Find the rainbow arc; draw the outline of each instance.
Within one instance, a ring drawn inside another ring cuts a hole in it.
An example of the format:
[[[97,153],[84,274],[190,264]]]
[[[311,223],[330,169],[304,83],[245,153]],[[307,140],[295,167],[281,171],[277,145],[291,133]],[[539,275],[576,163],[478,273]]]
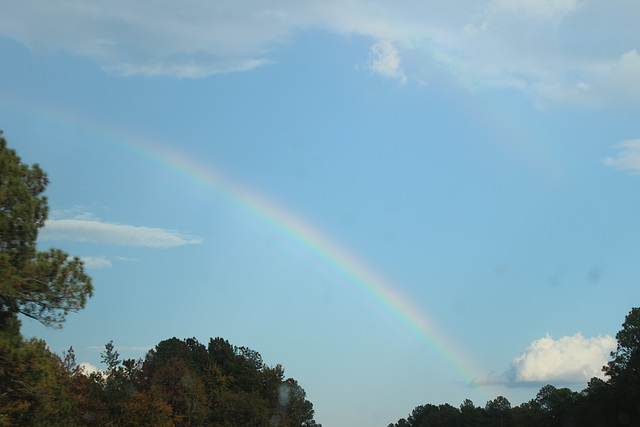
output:
[[[24,106],[22,113],[34,119],[81,132],[92,139],[122,151],[142,162],[150,163],[193,184],[203,187],[218,197],[223,197],[227,203],[232,203],[257,220],[273,229],[284,239],[312,255],[316,261],[344,278],[345,286],[350,286],[380,309],[398,325],[421,343],[454,371],[459,380],[465,384],[474,385],[481,398],[490,399],[489,394],[475,381],[483,376],[454,341],[441,332],[433,320],[394,285],[335,240],[294,213],[266,197],[229,180],[213,169],[185,153],[146,139],[112,130],[102,124],[78,118],[71,114],[62,112],[58,109],[28,108]],[[0,108],[8,108],[8,103],[1,103]],[[15,111],[16,103],[11,103],[11,110]]]

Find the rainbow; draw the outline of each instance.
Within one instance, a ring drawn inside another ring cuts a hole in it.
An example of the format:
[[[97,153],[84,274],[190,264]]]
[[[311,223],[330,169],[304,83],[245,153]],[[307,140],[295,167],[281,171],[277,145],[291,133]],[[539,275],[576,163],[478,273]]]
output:
[[[336,241],[311,224],[272,200],[230,180],[188,154],[153,141],[119,131],[114,131],[101,124],[58,109],[38,107],[37,109],[20,102],[0,101],[0,108],[15,113],[19,108],[21,114],[59,128],[67,128],[76,132],[80,131],[95,140],[100,140],[107,145],[114,146],[144,162],[151,163],[218,195],[274,230],[288,242],[312,255],[316,261],[348,280],[344,281],[404,331],[414,338],[428,351],[433,353],[451,368],[461,382],[472,387],[481,399],[490,400],[490,394],[476,381],[483,376],[457,344],[442,333],[434,320],[399,291],[397,287]]]

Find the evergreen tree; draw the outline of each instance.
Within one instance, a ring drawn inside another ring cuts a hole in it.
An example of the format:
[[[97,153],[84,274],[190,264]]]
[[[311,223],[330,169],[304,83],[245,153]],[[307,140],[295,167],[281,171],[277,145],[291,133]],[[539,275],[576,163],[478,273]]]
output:
[[[31,167],[23,163],[14,150],[7,147],[7,143],[0,132],[0,330],[10,330],[17,334],[19,327],[17,315],[21,314],[39,321],[48,326],[60,327],[69,312],[76,312],[84,307],[93,290],[90,277],[85,274],[82,261],[78,257],[71,258],[64,252],[57,249],[41,252],[36,250],[36,241],[39,229],[44,227],[48,212],[48,200],[43,194],[49,181],[43,170],[36,163]]]
[[[68,391],[68,380],[71,373],[65,369],[59,357],[49,351],[42,340],[24,340],[20,332],[20,314],[36,320],[47,326],[60,328],[69,312],[75,312],[83,308],[93,291],[90,277],[85,274],[82,261],[78,257],[71,258],[61,250],[37,251],[36,244],[38,230],[44,227],[48,212],[48,203],[44,193],[49,179],[37,164],[30,166],[23,163],[14,150],[9,148],[0,130],[0,425],[31,425],[36,424],[73,425],[77,407]]]

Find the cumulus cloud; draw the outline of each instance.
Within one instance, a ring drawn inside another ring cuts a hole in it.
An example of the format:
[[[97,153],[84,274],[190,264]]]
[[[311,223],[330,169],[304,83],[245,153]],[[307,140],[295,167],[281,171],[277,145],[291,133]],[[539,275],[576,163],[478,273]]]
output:
[[[633,140],[627,140],[613,146],[622,150],[614,157],[607,157],[603,159],[604,164],[619,170],[627,170],[636,173],[640,173],[640,139]]]
[[[585,338],[580,332],[572,336],[565,336],[555,340],[548,334],[544,337],[534,341],[518,356],[512,361],[512,366],[508,376],[514,383],[546,383],[569,384],[586,382],[594,377],[603,377],[602,367],[607,363],[611,351],[615,349],[617,344],[615,339],[608,335],[589,338]]]
[[[384,76],[396,79],[402,84],[407,81],[404,70],[400,65],[401,61],[399,52],[393,44],[389,41],[385,40],[377,43],[372,46],[368,64],[370,69],[374,72]]]
[[[107,70],[124,75],[165,75],[177,77],[200,77],[224,72],[245,71],[271,63],[270,53],[295,41],[296,32],[313,28],[349,36],[364,36],[376,41],[371,51],[370,66],[378,74],[404,81],[409,76],[424,81],[423,70],[442,69],[466,85],[484,85],[525,91],[541,106],[561,104],[588,105],[640,101],[640,59],[638,43],[640,30],[635,19],[639,5],[635,2],[599,2],[592,0],[454,0],[447,2],[431,2],[368,0],[341,1],[249,0],[238,2],[199,0],[184,0],[177,9],[173,1],[161,0],[152,3],[127,0],[95,0],[91,2],[35,0],[24,2],[0,0],[4,18],[0,34],[13,38],[37,52],[49,53],[61,50],[94,58]],[[401,66],[400,59],[410,50],[412,61]]]
[[[152,228],[101,222],[97,220],[66,219],[48,220],[44,228],[39,234],[39,238],[43,240],[65,240],[86,241],[108,243],[124,245],[164,248],[181,245],[202,243],[200,238],[183,234],[176,231],[157,228]]]
[[[84,256],[80,257],[84,263],[85,267],[89,269],[99,269],[110,268],[112,265],[111,261],[103,257],[96,257]]]
[[[534,341],[517,356],[513,360],[509,369],[502,374],[492,373],[485,378],[474,381],[478,385],[491,385],[500,384],[512,387],[539,387],[546,384],[557,384],[564,385],[586,383],[593,377],[604,378],[602,368],[609,360],[610,352],[616,348],[617,344],[616,339],[608,335],[586,338],[580,332],[572,336],[565,336],[555,340],[548,334],[544,337]]]

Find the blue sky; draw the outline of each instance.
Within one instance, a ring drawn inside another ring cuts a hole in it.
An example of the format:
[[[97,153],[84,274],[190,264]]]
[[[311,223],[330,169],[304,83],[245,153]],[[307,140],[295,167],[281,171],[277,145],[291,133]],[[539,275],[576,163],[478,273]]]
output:
[[[110,339],[124,357],[142,357],[147,349],[169,337],[223,338],[259,351],[269,365],[278,363],[305,388],[323,425],[388,425],[423,403],[459,405],[466,397],[483,407],[487,399],[504,395],[515,405],[532,398],[544,383],[582,389],[605,362],[625,315],[638,302],[640,185],[640,31],[637,26],[640,7],[634,1],[516,0],[429,2],[236,2],[216,1],[156,2],[151,9],[144,2],[0,1],[0,126],[10,146],[28,163],[39,163],[49,174],[50,220],[39,238],[41,247],[55,246],[84,258],[96,290],[84,311],[70,316],[62,330],[50,330],[24,319],[24,334],[44,338],[58,354],[73,345],[79,360],[100,368],[100,352]],[[415,334],[400,307],[372,295],[371,287],[336,266],[336,258],[298,240],[290,218],[298,220],[361,263],[428,321],[430,330]]]

